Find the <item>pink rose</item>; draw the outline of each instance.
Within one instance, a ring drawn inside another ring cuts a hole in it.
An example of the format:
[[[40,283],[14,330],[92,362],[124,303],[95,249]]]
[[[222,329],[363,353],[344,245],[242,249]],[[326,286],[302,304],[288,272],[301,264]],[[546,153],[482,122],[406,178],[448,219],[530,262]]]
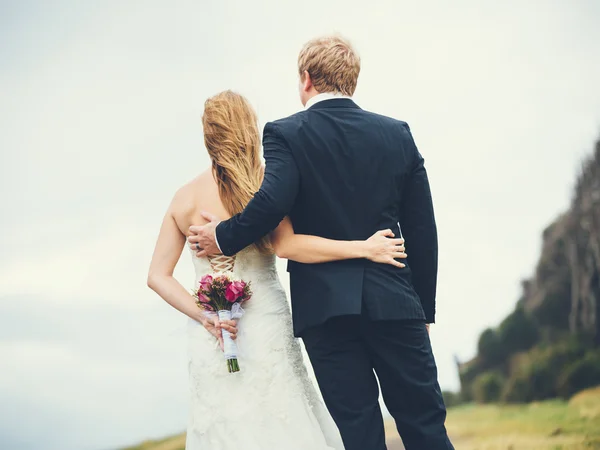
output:
[[[225,294],[226,298],[230,303],[234,303],[242,297],[244,293],[244,289],[246,285],[243,281],[235,281],[228,285]]]
[[[203,307],[205,311],[214,312],[215,310],[215,308],[209,303],[203,303],[202,306]]]
[[[210,291],[213,280],[213,277],[210,275],[206,275],[201,278],[200,284],[200,288],[204,290],[205,291]]]
[[[198,298],[199,302],[204,303],[209,303],[210,301],[210,299],[205,295],[201,293],[198,293]]]

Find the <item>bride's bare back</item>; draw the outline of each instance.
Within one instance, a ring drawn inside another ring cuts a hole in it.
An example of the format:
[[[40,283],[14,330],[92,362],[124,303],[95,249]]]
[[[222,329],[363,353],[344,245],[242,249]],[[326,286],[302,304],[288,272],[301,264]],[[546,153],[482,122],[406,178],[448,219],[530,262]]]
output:
[[[220,198],[218,187],[211,169],[205,171],[179,189],[174,198],[171,207],[171,214],[182,235],[186,237],[190,235],[189,227],[193,225],[203,225],[207,221],[202,217],[201,213],[206,212],[218,217],[223,220],[230,218],[230,215],[225,208]]]

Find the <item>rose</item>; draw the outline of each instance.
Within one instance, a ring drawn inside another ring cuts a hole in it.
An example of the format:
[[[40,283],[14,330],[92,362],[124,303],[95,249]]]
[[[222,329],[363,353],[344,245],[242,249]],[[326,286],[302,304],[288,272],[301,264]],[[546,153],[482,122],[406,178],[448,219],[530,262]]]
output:
[[[241,300],[244,301],[248,301],[251,297],[252,294],[249,285],[245,282],[243,281],[241,282],[243,286],[242,289],[243,291],[241,295]]]
[[[240,299],[240,298],[244,296],[244,288],[246,287],[246,283],[242,281],[235,281],[228,285],[225,294],[226,298],[228,302],[233,303]]]
[[[203,276],[200,282],[200,288],[205,291],[210,291],[212,285],[213,279],[214,278],[210,275],[207,275]]]
[[[201,305],[204,309],[205,310],[211,312],[215,312],[215,308],[209,303],[202,303]]]
[[[210,301],[210,299],[204,294],[200,292],[198,294],[198,301],[202,303],[209,303]]]

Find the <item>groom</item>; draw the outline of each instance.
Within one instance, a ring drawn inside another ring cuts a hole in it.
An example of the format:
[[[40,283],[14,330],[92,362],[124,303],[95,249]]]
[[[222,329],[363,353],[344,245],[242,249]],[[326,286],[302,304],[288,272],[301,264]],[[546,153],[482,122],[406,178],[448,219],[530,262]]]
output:
[[[308,42],[299,54],[300,95],[305,111],[265,125],[263,141],[266,166],[263,184],[244,211],[228,220],[191,228],[190,244],[202,248],[204,254],[233,255],[272,231],[286,215],[291,217],[296,233],[314,235],[340,240],[364,240],[378,230],[389,228],[406,239],[407,267],[402,269],[365,260],[351,260],[312,265],[288,262],[295,335],[303,339],[326,404],[341,433],[346,450],[381,450],[386,448],[382,415],[378,401],[379,391],[376,374],[387,406],[394,419],[407,450],[453,449],[444,426],[446,412],[437,378],[437,372],[426,325],[434,322],[437,267],[437,234],[429,185],[423,162],[406,123],[362,110],[351,98],[355,90],[360,69],[360,59],[348,42],[340,37],[325,37]]]

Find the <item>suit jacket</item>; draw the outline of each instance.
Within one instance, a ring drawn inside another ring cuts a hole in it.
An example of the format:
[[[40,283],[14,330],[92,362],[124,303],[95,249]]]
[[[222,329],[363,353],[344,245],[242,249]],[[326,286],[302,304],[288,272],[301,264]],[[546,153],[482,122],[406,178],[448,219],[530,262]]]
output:
[[[373,320],[394,320],[413,319],[434,322],[437,269],[437,233],[429,184],[423,158],[417,150],[408,125],[404,122],[363,110],[350,99],[323,100],[304,111],[266,125],[262,136],[266,166],[263,184],[243,212],[217,226],[217,239],[224,255],[233,255],[276,228],[284,216],[290,216],[296,233],[314,235],[337,240],[364,240],[380,229],[392,228],[398,237],[401,232],[406,241],[407,267],[402,269],[361,259],[348,260],[319,264],[305,264],[289,261],[292,309],[295,335],[300,337],[307,328],[319,325],[334,316],[368,314]]]

